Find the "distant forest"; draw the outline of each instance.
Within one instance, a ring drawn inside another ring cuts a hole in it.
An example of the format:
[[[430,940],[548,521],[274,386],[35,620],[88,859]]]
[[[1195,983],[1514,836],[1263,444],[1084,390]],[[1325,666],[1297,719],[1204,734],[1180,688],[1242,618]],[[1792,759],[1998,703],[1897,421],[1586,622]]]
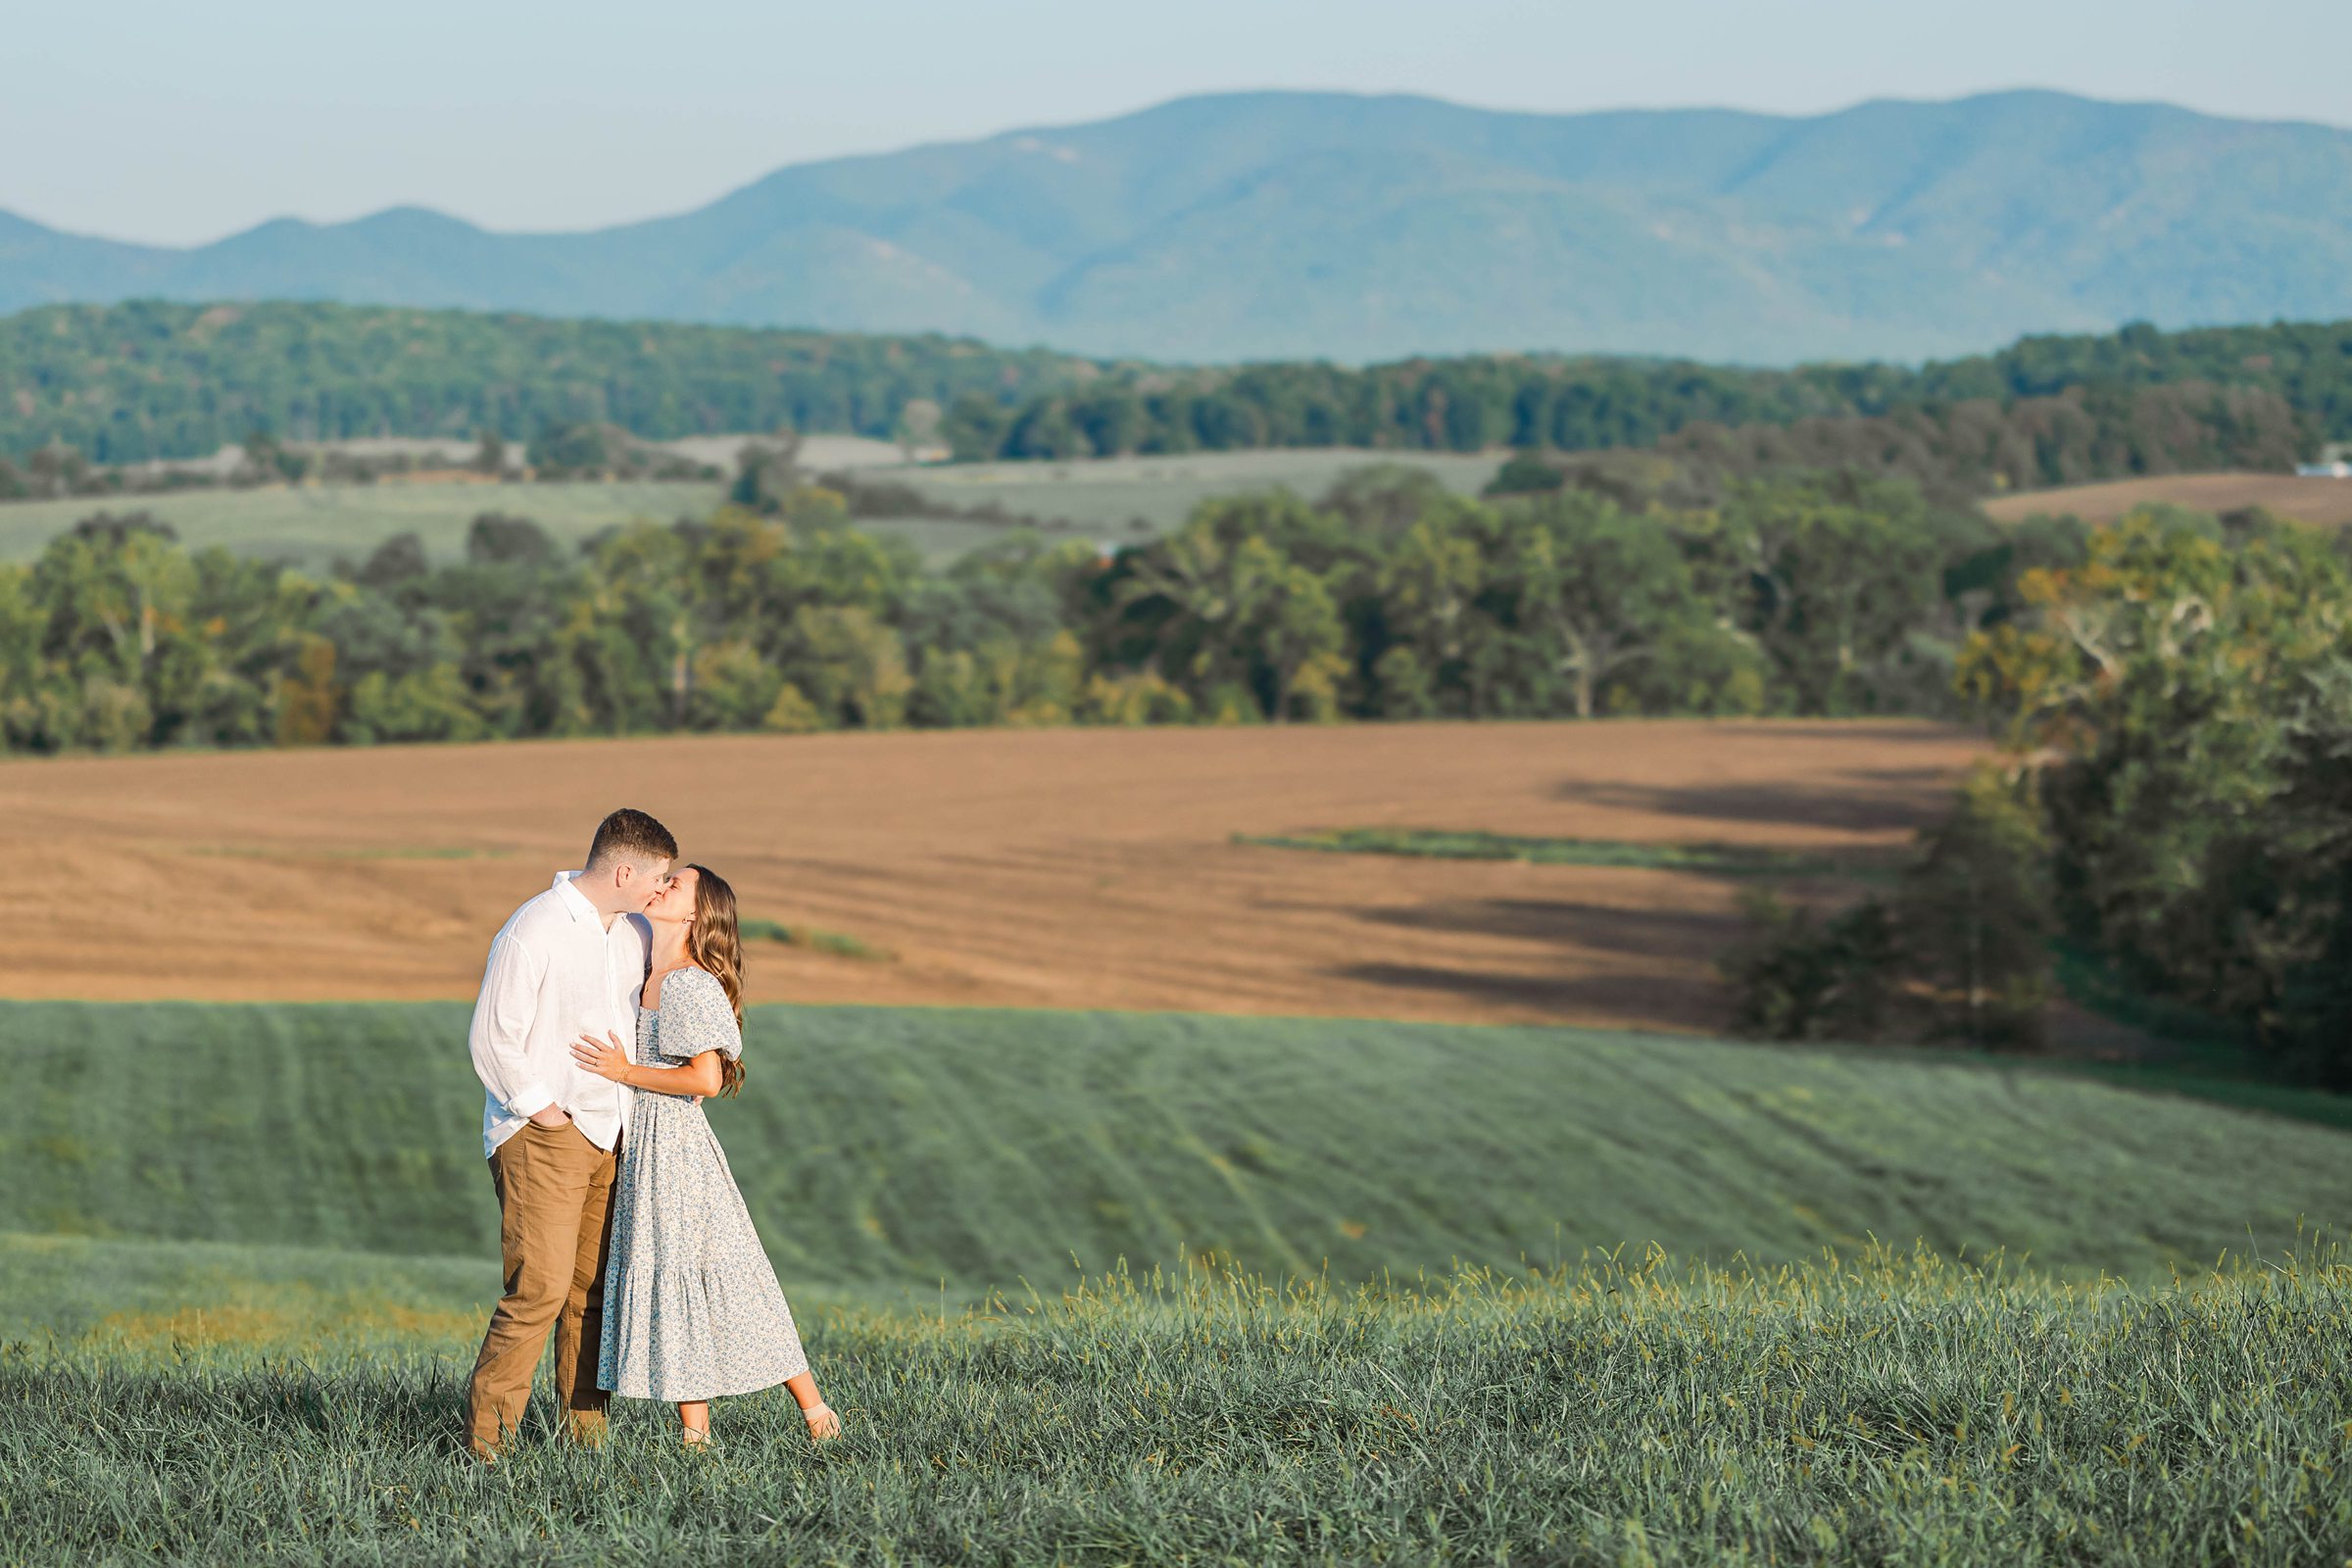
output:
[[[649,439],[791,428],[893,436],[910,403],[946,405],[970,392],[1014,402],[1102,373],[1094,363],[1046,350],[1007,350],[937,334],[902,337],[285,302],[208,306],[140,302],[104,307],[59,305],[0,318],[0,458],[19,458],[57,442],[99,464],[205,457],[259,430],[286,442],[382,436],[469,438],[486,429],[520,442],[560,428],[604,423]]]
[[[2231,466],[2280,468],[2328,441],[2352,439],[2352,321],[2029,338],[1995,354],[1912,368],[1877,364],[1762,369],[1622,358],[1487,355],[1351,368],[1323,363],[1178,369],[929,336],[895,337],[293,303],[205,307],[137,302],[114,307],[50,307],[0,319],[0,461],[62,444],[100,464],[201,456],[259,431],[293,441],[378,435],[536,437],[575,424],[608,423],[648,438],[778,428],[941,436],[961,459],[1046,459],[1332,445],[1396,450],[1647,448],[1720,474],[1834,466],[1914,480],[1939,499],[2116,476]]]
[[[959,458],[1064,459],[1116,454],[1330,445],[1470,451],[1501,446],[1570,452],[1647,448],[1710,471],[1741,474],[1829,466],[1908,478],[1948,499],[2109,477],[2235,466],[2279,469],[2327,442],[2352,437],[2352,321],[2163,331],[2138,323],[2109,335],[2027,338],[1996,354],[1911,368],[1880,364],[1755,369],[1632,359],[1497,356],[1410,361],[1353,370],[1328,365],[1261,365],[1226,370],[1106,376],[1086,387],[1046,390],[1011,408],[1001,398],[966,396],[953,407],[945,428]]]

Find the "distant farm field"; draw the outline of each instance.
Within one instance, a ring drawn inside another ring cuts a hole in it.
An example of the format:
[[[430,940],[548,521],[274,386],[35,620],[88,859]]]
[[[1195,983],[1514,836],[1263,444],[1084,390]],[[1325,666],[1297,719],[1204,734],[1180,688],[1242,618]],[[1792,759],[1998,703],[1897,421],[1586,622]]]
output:
[[[190,549],[216,545],[320,568],[340,558],[361,560],[387,536],[414,531],[435,559],[456,559],[473,516],[490,510],[530,518],[564,543],[576,543],[613,525],[704,515],[721,501],[725,486],[712,481],[496,482],[443,474],[425,480],[391,477],[369,484],[315,484],[0,503],[0,560],[30,560],[53,537],[93,514],[145,512],[172,525]],[[1203,498],[1286,486],[1311,500],[1351,467],[1391,461],[1428,471],[1455,492],[1473,494],[1494,475],[1497,457],[1333,450],[1218,453],[1066,463],[892,466],[874,461],[879,444],[843,437],[811,437],[808,466],[844,465],[868,481],[909,485],[942,508],[960,512],[995,504],[1013,520],[951,516],[877,516],[858,520],[867,531],[905,539],[930,561],[945,562],[1003,535],[1022,517],[1035,517],[1053,533],[1078,534],[1115,546],[1177,527]],[[742,437],[712,437],[668,444],[725,467]]]
[[[936,466],[910,469],[871,470],[874,478],[908,484],[943,503],[963,509],[995,502],[1008,512],[1070,522],[1114,542],[1137,536],[1132,524],[1140,518],[1151,532],[1178,525],[1202,499],[1281,486],[1312,501],[1347,471],[1373,464],[1395,464],[1426,471],[1454,492],[1473,495],[1493,478],[1504,455],[1372,451],[1360,449],[1300,449],[1117,458],[1071,462],[1043,461]]]
[[[1983,510],[1996,520],[2014,523],[2035,514],[2072,514],[2091,524],[2107,523],[2137,507],[2160,503],[2216,514],[2242,508],[2261,507],[2278,515],[2321,526],[2352,525],[2352,480],[2303,477],[2270,472],[2222,472],[2153,476],[2020,493],[1984,501]]]
[[[91,514],[144,512],[172,526],[191,550],[216,545],[322,569],[338,559],[363,560],[383,538],[415,532],[436,560],[459,559],[472,518],[489,511],[529,517],[561,542],[578,542],[610,526],[705,514],[721,499],[722,485],[697,482],[511,482],[387,479],[375,483],[201,490],[121,497],[88,497],[0,504],[0,559],[30,560],[55,536]]]
[[[0,996],[268,999],[468,998],[489,937],[510,909],[578,859],[596,818],[624,802],[654,809],[739,888],[747,916],[842,935],[894,956],[885,961],[772,942],[754,946],[750,980],[756,999],[1324,1014],[1716,1030],[1725,1016],[1712,962],[1737,935],[1744,863],[1564,863],[1304,852],[1236,840],[1385,827],[1650,845],[1719,844],[1783,849],[1798,863],[1895,850],[1936,813],[1982,740],[1962,730],[1909,722],[1656,720],[740,736],[14,760],[0,764],[0,849],[74,896],[0,904]]]

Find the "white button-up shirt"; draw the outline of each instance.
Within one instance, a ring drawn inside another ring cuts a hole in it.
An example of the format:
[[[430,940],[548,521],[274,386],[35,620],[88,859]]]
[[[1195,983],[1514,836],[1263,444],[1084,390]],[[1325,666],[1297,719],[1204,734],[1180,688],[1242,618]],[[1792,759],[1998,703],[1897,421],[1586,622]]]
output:
[[[569,1052],[577,1037],[616,1035],[633,1057],[636,1002],[650,967],[650,925],[640,916],[615,916],[608,930],[599,911],[573,884],[577,870],[557,874],[550,888],[521,905],[494,937],[469,1033],[471,1061],[486,1090],[482,1136],[486,1157],[536,1112],[552,1104],[565,1109],[583,1134],[599,1149],[613,1149],[625,1126],[630,1090],[578,1068]]]

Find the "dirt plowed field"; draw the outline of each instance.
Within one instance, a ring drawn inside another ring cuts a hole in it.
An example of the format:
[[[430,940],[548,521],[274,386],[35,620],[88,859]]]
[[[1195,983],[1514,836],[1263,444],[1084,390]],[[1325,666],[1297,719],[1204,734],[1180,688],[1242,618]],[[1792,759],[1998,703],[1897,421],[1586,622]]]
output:
[[[2217,514],[2258,505],[2281,516],[2320,526],[2352,524],[2352,480],[2262,472],[2232,471],[2169,475],[2102,482],[2023,493],[1983,502],[1984,511],[1997,520],[2015,522],[2034,514],[2073,514],[2091,524],[2109,523],[2138,506],[2164,504]]]
[[[761,943],[752,950],[753,998],[1564,1021],[1705,1030],[1721,1022],[1711,961],[1736,932],[1738,881],[1687,872],[1321,854],[1241,845],[1232,836],[1386,824],[1644,842],[1725,842],[1823,849],[1897,845],[1933,810],[1978,742],[1924,724],[1669,722],[731,737],[14,761],[0,764],[0,852],[20,875],[0,914],[0,994],[22,997],[283,999],[469,997],[491,934],[512,907],[579,858],[600,812],[621,803],[652,808],[739,888],[747,915],[844,933],[896,956],[876,961]]]

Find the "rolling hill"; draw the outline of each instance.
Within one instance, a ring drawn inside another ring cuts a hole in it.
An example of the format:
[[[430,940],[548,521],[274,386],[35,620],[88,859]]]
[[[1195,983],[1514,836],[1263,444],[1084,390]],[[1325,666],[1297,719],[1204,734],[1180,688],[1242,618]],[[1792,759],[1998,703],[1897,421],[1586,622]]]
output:
[[[63,301],[318,299],[876,331],[943,331],[1180,361],[1552,349],[1680,354],[1741,362],[1950,355],[2029,332],[2352,314],[2352,130],[2214,119],[2164,105],[2107,103],[2032,90],[1935,103],[1878,101],[1809,119],[1704,109],[1544,115],[1490,112],[1417,97],[1271,92],[1185,98],[1113,120],[785,168],[706,207],[667,218],[580,233],[497,234],[423,209],[394,209],[339,225],[280,220],[192,250],[141,246],[69,234],[0,214],[0,311]]]
[[[1782,1261],[1879,1239],[1977,1256],[1997,1248],[2050,1270],[2145,1278],[2294,1243],[2298,1221],[2335,1222],[2352,1200],[2352,1134],[1958,1055],[1759,1047],[1697,1039],[1572,1030],[1101,1012],[769,1005],[750,1015],[745,1095],[710,1115],[786,1283],[883,1292],[1036,1285],[1209,1250],[1245,1269],[1355,1282],[1471,1262],[1511,1273],[1624,1243],[1699,1258]],[[266,1004],[11,1003],[0,1006],[14,1091],[0,1106],[0,1231],[482,1259],[485,1287],[495,1271],[495,1211],[475,1136],[481,1094],[464,1054],[466,1004]]]

